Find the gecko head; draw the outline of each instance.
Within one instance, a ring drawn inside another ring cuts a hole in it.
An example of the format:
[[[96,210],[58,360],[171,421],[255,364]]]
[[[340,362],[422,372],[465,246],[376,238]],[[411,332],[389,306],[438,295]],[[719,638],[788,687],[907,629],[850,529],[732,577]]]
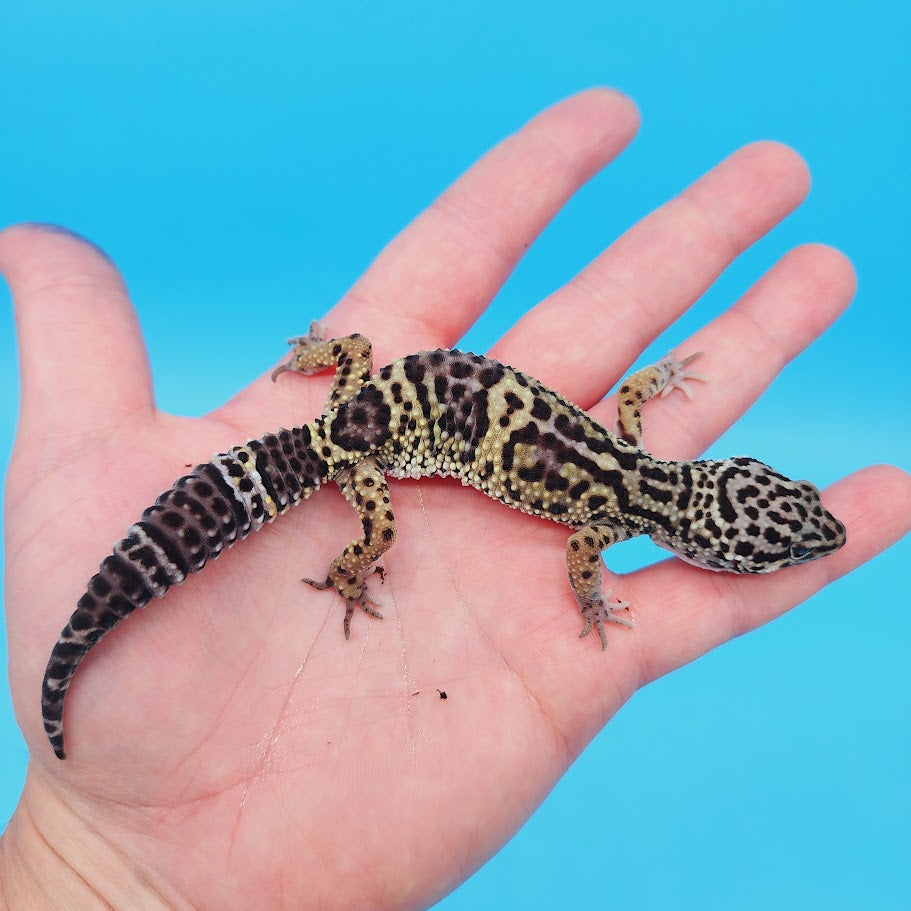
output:
[[[838,549],[846,542],[844,525],[823,507],[818,489],[808,481],[792,481],[761,462],[742,457],[724,460],[688,463],[692,470],[692,487],[689,498],[677,496],[674,520],[652,533],[653,540],[686,561],[705,568],[741,573],[764,573],[814,560]]]

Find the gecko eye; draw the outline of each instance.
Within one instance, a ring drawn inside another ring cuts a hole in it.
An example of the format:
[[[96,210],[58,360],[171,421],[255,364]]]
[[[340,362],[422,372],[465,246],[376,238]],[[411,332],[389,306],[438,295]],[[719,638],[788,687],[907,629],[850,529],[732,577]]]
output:
[[[798,544],[793,544],[790,548],[790,555],[793,560],[803,560],[810,556],[813,552],[813,548]]]

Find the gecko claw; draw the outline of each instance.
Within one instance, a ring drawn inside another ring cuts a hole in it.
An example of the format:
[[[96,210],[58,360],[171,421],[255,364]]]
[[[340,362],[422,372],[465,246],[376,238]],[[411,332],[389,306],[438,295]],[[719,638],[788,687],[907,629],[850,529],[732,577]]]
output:
[[[673,354],[669,354],[658,363],[658,368],[665,371],[667,376],[666,384],[660,393],[660,397],[665,398],[676,389],[682,391],[691,402],[694,398],[694,394],[687,384],[687,381],[699,381],[706,382],[710,380],[706,375],[689,371],[687,366],[703,355],[703,351],[698,351],[680,360],[675,360]]]
[[[599,594],[587,601],[581,608],[584,624],[583,629],[579,634],[579,638],[586,638],[594,627],[598,633],[601,644],[602,651],[607,650],[608,642],[604,626],[605,621],[631,628],[635,626],[634,622],[628,615],[624,616],[618,613],[622,611],[629,611],[631,604],[627,601],[618,601],[612,604],[606,601],[612,594],[612,590],[606,589],[603,594]]]

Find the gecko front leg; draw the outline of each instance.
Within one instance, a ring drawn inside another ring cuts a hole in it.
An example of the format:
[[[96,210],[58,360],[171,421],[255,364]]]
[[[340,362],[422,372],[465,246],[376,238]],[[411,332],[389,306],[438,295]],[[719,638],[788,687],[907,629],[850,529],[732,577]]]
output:
[[[270,375],[274,383],[282,373],[291,372],[313,375],[331,367],[336,368],[333,383],[325,405],[327,411],[338,406],[354,396],[370,378],[372,371],[372,347],[369,339],[358,333],[328,340],[323,339],[322,328],[318,322],[312,322],[308,335],[289,339],[292,351],[290,360],[276,368]]]
[[[634,625],[632,619],[620,611],[628,611],[630,605],[627,601],[607,602],[613,592],[609,589],[602,593],[602,563],[601,552],[613,544],[631,537],[630,533],[621,528],[604,525],[582,527],[567,540],[566,561],[570,582],[585,624],[579,638],[587,636],[593,627],[597,630],[603,650],[607,648],[607,638],[603,623],[608,622],[630,627]]]

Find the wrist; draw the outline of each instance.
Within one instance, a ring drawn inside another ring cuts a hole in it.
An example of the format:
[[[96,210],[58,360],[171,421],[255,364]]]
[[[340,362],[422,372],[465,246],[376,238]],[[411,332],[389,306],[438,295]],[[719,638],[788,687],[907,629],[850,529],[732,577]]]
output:
[[[138,870],[99,829],[84,819],[44,777],[43,773],[30,764],[23,795],[0,841],[0,911],[34,911],[63,908],[96,909],[171,909],[175,906],[151,885],[149,876]]]

